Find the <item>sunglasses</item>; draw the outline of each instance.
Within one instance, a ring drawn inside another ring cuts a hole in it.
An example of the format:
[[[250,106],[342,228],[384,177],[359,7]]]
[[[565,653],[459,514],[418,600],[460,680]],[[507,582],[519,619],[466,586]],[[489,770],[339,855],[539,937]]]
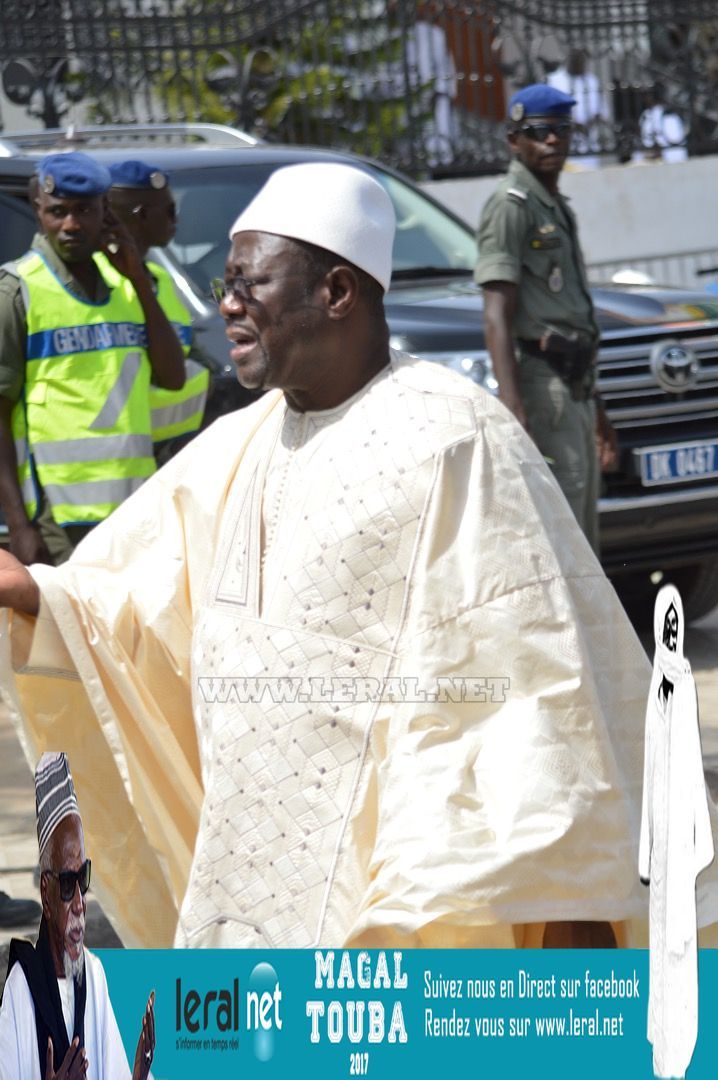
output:
[[[528,124],[522,125],[518,130],[532,140],[538,142],[545,142],[551,134],[559,138],[565,138],[570,135],[572,128],[572,124],[568,121],[552,124],[548,123]]]
[[[80,893],[84,896],[89,888],[91,876],[91,860],[87,858],[78,871],[64,870],[58,872],[47,870],[42,872],[59,881],[61,901],[69,902],[74,898],[76,888],[79,884]]]
[[[272,277],[264,277],[257,279],[248,279],[241,275],[237,275],[228,281],[218,277],[211,279],[209,286],[210,294],[218,305],[225,301],[229,302],[238,301],[247,304],[255,302],[255,298],[252,293],[252,288],[258,285],[266,285],[272,282],[302,275],[302,271],[295,271],[276,275]]]
[[[257,280],[248,279],[238,274],[227,283],[223,278],[216,277],[210,280],[210,292],[212,297],[219,306],[224,300],[230,301],[237,300],[247,304],[253,300],[252,287],[258,284]]]

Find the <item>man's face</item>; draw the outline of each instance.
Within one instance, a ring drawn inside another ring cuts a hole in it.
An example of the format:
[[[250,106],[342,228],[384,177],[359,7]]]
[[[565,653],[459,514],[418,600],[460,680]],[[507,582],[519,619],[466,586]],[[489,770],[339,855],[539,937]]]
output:
[[[663,644],[671,651],[677,651],[678,621],[678,615],[675,607],[672,603],[668,609],[664,620],[663,637]]]
[[[59,878],[43,872],[41,876],[41,893],[43,912],[48,928],[56,974],[61,978],[69,967],[77,969],[83,949],[86,911],[86,898],[80,894],[79,884],[75,885],[73,896],[68,902],[61,899]],[[78,871],[85,861],[84,839],[81,821],[75,814],[62,819],[50,838],[50,868],[54,875],[64,870]]]
[[[312,280],[304,252],[288,238],[258,232],[243,232],[234,236],[225,272],[225,282],[228,286],[239,277],[249,282],[249,288],[239,285],[242,295],[236,293],[221,300],[220,311],[227,325],[226,334],[232,345],[230,356],[236,366],[239,382],[248,389],[309,390],[322,379],[319,333],[322,322],[322,308],[319,302],[319,283]]]
[[[577,49],[571,49],[566,65],[568,73],[575,77],[584,75],[587,67],[587,55],[583,50]]]
[[[132,208],[132,218],[131,227],[138,232],[145,247],[165,247],[174,237],[177,229],[176,206],[170,189],[166,187],[162,189],[138,192],[135,204]]]
[[[41,192],[38,199],[37,210],[40,225],[54,251],[66,263],[82,262],[91,258],[93,252],[99,249],[103,222],[103,200],[101,196],[80,198],[58,197]]]
[[[515,156],[533,173],[540,179],[556,177],[561,171],[565,163],[569,148],[571,132],[570,117],[526,117],[509,135],[509,143]]]

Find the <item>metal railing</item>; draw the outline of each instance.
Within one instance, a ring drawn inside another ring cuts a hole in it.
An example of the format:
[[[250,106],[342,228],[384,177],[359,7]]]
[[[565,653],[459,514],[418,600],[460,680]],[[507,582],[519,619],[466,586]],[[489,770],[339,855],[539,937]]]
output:
[[[581,157],[625,160],[635,153],[704,152],[718,150],[718,0],[355,0],[99,0],[1,0],[0,65],[5,95],[51,128],[77,116],[90,123],[217,122],[242,129],[262,139],[346,148],[376,156],[418,175],[465,175],[502,170],[507,158],[503,124],[507,98],[517,86],[544,79],[569,88],[577,99],[575,152]]]

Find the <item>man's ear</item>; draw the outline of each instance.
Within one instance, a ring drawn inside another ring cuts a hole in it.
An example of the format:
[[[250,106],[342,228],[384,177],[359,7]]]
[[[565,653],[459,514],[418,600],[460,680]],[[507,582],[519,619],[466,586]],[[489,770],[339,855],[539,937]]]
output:
[[[517,144],[518,138],[518,132],[514,130],[509,130],[507,137],[508,143],[512,154],[516,154],[518,148]]]
[[[327,275],[325,279],[325,284],[328,290],[328,296],[327,313],[331,319],[344,319],[354,307],[358,299],[360,289],[359,281],[355,272],[350,266],[340,265],[333,268]]]

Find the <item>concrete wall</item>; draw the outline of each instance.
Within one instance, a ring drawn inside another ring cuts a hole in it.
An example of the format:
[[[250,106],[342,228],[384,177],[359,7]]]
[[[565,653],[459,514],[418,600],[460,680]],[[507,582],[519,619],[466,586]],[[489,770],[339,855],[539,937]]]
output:
[[[702,286],[701,278],[695,279],[696,267],[718,264],[718,207],[715,196],[718,179],[718,157],[712,156],[675,163],[649,163],[630,165],[607,165],[595,170],[571,171],[567,168],[562,176],[561,189],[570,199],[578,218],[583,249],[588,265],[611,264],[607,269],[627,265],[647,269],[659,281]],[[496,186],[496,177],[428,182],[422,185],[474,228],[477,224],[482,206]]]

